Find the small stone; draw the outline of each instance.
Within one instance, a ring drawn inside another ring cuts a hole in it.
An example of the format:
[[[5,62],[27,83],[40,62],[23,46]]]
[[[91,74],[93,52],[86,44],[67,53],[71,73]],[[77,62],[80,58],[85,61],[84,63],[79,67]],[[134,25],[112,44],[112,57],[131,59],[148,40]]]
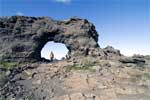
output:
[[[55,100],[70,100],[70,97],[67,95],[65,95],[63,96],[59,97]]]
[[[33,81],[32,84],[37,85],[41,84],[43,82],[40,80],[35,80],[37,81]]]
[[[86,99],[82,93],[75,93],[70,95],[71,99],[72,100],[86,100]]]
[[[32,76],[32,73],[28,71],[24,71],[28,76]]]
[[[99,83],[97,87],[100,89],[106,89],[107,87],[107,86],[101,83]]]
[[[11,74],[10,73],[12,72],[8,71],[6,73],[7,76]]]

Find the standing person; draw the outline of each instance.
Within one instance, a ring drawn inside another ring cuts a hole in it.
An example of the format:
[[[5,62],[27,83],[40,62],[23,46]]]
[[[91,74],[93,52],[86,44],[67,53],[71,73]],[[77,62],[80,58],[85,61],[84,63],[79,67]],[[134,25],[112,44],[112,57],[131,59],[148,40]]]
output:
[[[54,54],[51,50],[50,55],[50,61],[53,61],[54,59]]]

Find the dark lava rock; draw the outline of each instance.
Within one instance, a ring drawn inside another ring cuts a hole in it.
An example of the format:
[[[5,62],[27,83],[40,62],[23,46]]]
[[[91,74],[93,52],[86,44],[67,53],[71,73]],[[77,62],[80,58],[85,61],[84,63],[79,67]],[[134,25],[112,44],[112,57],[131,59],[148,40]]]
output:
[[[97,42],[98,42],[98,34],[96,30],[94,25],[85,19],[73,18],[70,19],[65,21],[59,21],[46,17],[33,17],[17,16],[13,16],[11,17],[1,17],[0,20],[0,60],[3,61],[24,61],[41,60],[41,56],[40,54],[41,50],[45,44],[49,41],[52,41],[65,44],[69,51],[69,54],[75,56],[81,55],[86,53],[86,48],[98,48],[99,46]]]
[[[119,50],[115,49],[111,46],[108,46],[102,50],[108,55],[106,56],[115,56],[113,55],[117,56],[115,55],[121,56],[121,54]]]
[[[138,64],[145,63],[145,59],[141,58],[131,57],[123,57],[125,58],[121,58],[119,61],[123,63],[131,63]]]
[[[103,48],[102,52],[103,51],[105,55],[105,58],[111,60],[109,59],[113,60],[111,59],[117,60],[121,58],[122,57],[124,56],[119,52],[121,51],[114,48],[112,46],[108,46],[104,48]],[[102,60],[104,58],[103,56]]]

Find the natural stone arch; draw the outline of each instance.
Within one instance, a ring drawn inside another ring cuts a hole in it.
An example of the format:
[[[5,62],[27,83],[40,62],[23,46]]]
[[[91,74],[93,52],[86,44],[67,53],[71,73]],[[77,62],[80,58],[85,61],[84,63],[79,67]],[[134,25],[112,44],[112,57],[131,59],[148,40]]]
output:
[[[22,61],[31,60],[39,60],[41,59],[40,54],[40,52],[43,46],[49,41],[53,41],[57,43],[61,43],[65,44],[69,51],[71,56],[76,56],[85,54],[86,48],[98,48],[99,46],[97,42],[98,40],[98,34],[95,29],[95,26],[86,20],[87,19],[72,18],[68,20],[64,21],[57,21],[47,17],[30,17],[18,16],[14,16],[12,17],[6,17],[0,18],[0,50],[0,60],[18,60]],[[7,50],[6,48],[7,45]]]
[[[68,50],[65,45],[61,43],[47,42],[44,46],[41,51],[41,58],[48,60],[50,60],[50,53],[53,52],[54,56],[54,60],[57,61],[57,60],[68,59],[65,57],[68,57],[67,53],[68,55]]]

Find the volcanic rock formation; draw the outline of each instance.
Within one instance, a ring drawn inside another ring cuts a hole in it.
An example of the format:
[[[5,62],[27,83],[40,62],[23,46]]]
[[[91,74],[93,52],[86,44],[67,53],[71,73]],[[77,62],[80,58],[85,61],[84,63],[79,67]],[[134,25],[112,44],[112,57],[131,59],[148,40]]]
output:
[[[69,51],[69,54],[75,56],[79,55],[88,54],[87,51],[89,51],[91,47],[92,48],[99,48],[98,41],[98,34],[96,30],[95,31],[95,26],[87,20],[86,19],[72,18],[68,20],[62,21],[57,21],[47,17],[33,17],[17,16],[14,16],[10,17],[1,17],[0,20],[0,60],[7,61],[16,61],[36,60],[40,60],[41,58],[40,52],[43,47],[48,41],[52,41],[65,44]]]
[[[95,26],[85,19],[74,18],[64,21],[57,21],[50,18],[44,17],[35,17],[15,16],[10,17],[1,17],[0,20],[0,100],[149,100],[150,96],[150,56],[135,55],[132,57],[126,57],[121,55],[120,51],[115,49],[111,46],[101,49],[98,44],[98,34],[95,29]],[[52,41],[65,44],[69,51],[68,53],[71,58],[49,63],[40,61],[44,59],[42,59],[40,54],[41,50],[45,44],[50,41]]]

